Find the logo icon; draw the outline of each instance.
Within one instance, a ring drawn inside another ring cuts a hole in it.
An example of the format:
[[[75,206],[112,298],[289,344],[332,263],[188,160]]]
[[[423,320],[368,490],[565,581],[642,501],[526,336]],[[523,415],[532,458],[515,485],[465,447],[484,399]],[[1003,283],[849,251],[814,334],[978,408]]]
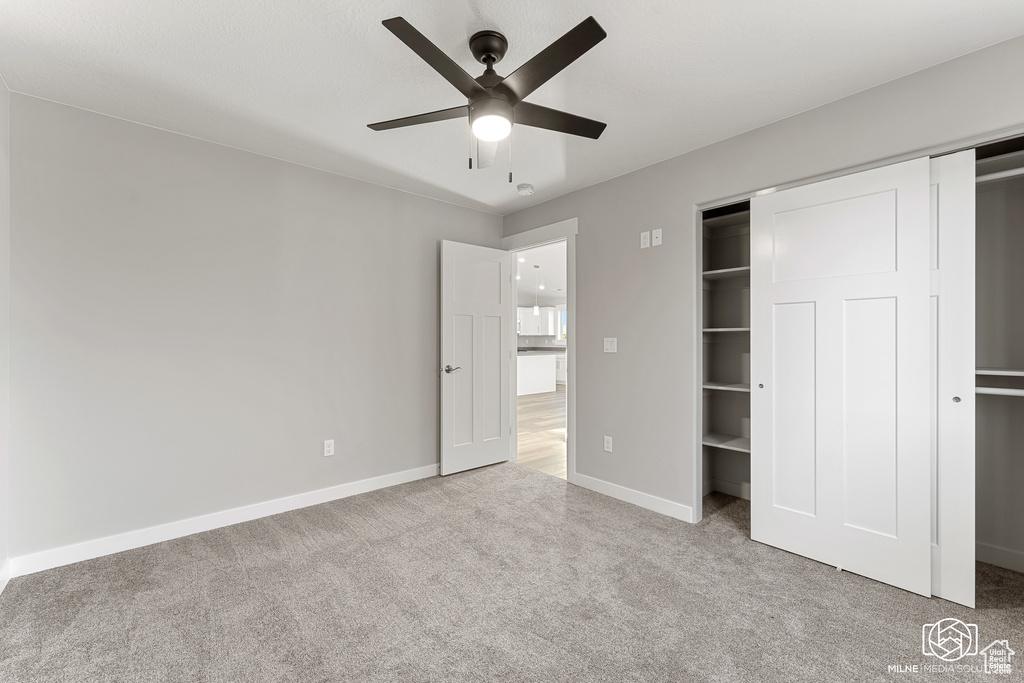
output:
[[[1016,654],[1010,647],[1007,640],[997,640],[992,643],[980,652],[985,658],[985,667],[984,669],[986,674],[1012,674],[1012,656]]]
[[[974,624],[966,624],[958,619],[946,618],[936,623],[923,625],[922,632],[922,651],[924,655],[935,656],[944,661],[950,662],[959,660],[966,656],[978,654],[978,627]]]

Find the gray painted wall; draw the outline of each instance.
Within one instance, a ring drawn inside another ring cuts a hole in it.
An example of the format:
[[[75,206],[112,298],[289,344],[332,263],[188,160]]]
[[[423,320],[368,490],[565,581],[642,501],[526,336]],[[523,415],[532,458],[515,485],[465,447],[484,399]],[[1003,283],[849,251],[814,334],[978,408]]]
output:
[[[11,370],[11,543],[14,556],[435,463],[438,459],[438,269],[441,238],[500,247],[502,218],[16,94],[12,96]],[[323,458],[322,441],[336,438],[337,456]]]
[[[837,175],[885,160],[907,158],[1024,130],[1024,89],[1017,87],[1024,58],[1024,38],[1017,38],[716,144],[505,217],[505,236],[573,217],[580,219],[577,241],[577,470],[581,473],[686,505],[693,505],[695,367],[695,222],[697,206],[823,175]],[[639,250],[639,232],[656,228],[664,230],[664,246]],[[602,337],[618,337],[618,354],[603,354]],[[602,435],[614,436],[615,450],[611,455],[602,451]]]
[[[11,96],[4,83],[0,79],[0,568],[9,556],[9,449],[9,407],[10,385],[9,361],[10,289],[10,237],[11,233],[10,216],[11,201],[10,166],[10,104]]]

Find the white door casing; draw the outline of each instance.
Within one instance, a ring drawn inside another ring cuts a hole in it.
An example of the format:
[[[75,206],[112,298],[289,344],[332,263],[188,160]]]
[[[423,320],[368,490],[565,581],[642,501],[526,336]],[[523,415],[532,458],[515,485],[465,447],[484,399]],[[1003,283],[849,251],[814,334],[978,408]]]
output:
[[[510,454],[510,368],[514,318],[511,304],[510,253],[506,251],[448,241],[442,241],[441,353],[441,474],[445,475],[509,460]]]
[[[752,539],[924,595],[931,595],[930,522],[931,517],[930,452],[929,159],[920,159],[754,198],[751,203],[751,341]]]
[[[932,410],[932,594],[970,607],[975,607],[975,447],[975,368],[976,362],[975,225],[976,175],[974,149],[931,159],[931,253],[932,285],[931,292],[933,393]]]

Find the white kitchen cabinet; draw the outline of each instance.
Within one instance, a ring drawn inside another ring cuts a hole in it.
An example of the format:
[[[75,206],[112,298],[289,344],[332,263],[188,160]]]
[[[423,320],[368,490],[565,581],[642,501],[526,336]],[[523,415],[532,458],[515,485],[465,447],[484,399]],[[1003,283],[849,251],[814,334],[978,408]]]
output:
[[[552,307],[541,307],[539,315],[535,315],[532,307],[518,307],[517,312],[517,330],[520,335],[537,336],[554,336],[556,332],[556,310]]]
[[[531,336],[540,334],[539,317],[534,315],[532,307],[521,307],[517,308],[518,322],[517,328],[520,335],[526,335]]]
[[[565,354],[556,355],[555,378],[555,383],[564,385],[567,384],[567,359]]]

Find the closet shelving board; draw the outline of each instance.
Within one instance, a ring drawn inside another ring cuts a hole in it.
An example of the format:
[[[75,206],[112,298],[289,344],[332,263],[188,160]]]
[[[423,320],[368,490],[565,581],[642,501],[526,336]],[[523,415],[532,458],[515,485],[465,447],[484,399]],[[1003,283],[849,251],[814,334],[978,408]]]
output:
[[[722,280],[749,277],[750,273],[750,266],[743,266],[741,267],[725,268],[714,270],[704,270],[703,275],[704,279],[709,280]]]
[[[703,445],[727,450],[731,450],[746,453],[750,453],[750,438],[739,436],[711,433],[703,435]]]
[[[704,389],[739,392],[744,392],[749,393],[751,389],[750,383],[739,383],[717,382],[706,381],[702,384]]]

